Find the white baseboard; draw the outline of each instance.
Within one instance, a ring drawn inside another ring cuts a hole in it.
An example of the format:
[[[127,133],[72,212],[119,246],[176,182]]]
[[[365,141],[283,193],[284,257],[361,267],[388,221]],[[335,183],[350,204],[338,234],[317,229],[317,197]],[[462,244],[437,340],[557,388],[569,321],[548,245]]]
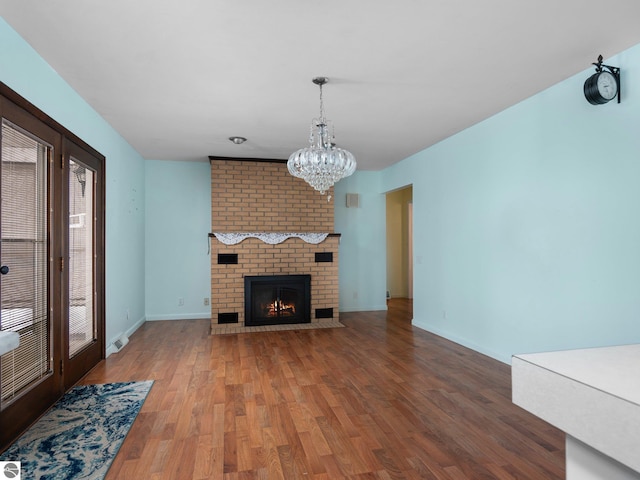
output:
[[[386,311],[387,307],[386,303],[382,305],[373,305],[355,306],[357,307],[349,306],[340,308],[339,312],[343,312],[346,313],[350,312],[379,311]]]
[[[191,313],[189,314],[182,314],[178,315],[172,314],[147,315],[146,320],[149,321],[154,321],[177,320],[183,320],[206,319],[211,319],[211,313]]]
[[[412,321],[412,325],[429,332],[444,338],[467,348],[468,348],[506,364],[511,366],[511,355],[506,356],[498,353],[469,341],[466,339],[452,335],[448,332],[433,327],[426,322],[414,319]]]

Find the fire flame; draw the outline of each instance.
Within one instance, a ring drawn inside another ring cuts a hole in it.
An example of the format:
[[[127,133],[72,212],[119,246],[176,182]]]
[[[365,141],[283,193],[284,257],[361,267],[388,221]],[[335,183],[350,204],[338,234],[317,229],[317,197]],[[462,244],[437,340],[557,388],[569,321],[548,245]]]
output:
[[[267,305],[266,308],[267,316],[271,317],[292,316],[296,314],[295,304],[289,304],[284,302],[278,298],[274,302]]]

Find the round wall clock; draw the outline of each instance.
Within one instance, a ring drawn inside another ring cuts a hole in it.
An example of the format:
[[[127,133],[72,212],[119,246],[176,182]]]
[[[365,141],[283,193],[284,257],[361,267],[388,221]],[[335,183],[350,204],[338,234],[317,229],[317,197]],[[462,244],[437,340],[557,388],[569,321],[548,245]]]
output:
[[[617,96],[620,104],[620,68],[602,64],[604,58],[599,54],[597,63],[592,63],[596,68],[596,73],[587,79],[584,84],[584,94],[587,101],[593,105],[600,105],[608,102]]]
[[[604,104],[615,98],[618,92],[618,85],[617,80],[611,72],[603,70],[594,74],[585,81],[584,88],[584,95],[588,102],[594,105]]]

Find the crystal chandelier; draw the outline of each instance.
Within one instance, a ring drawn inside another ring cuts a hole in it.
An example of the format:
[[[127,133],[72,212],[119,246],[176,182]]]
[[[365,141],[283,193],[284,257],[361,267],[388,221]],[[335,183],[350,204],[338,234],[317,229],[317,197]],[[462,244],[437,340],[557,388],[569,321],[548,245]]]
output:
[[[322,92],[322,88],[329,80],[325,77],[317,77],[312,80],[320,89],[320,116],[312,120],[309,140],[310,146],[294,152],[288,159],[287,166],[290,174],[303,179],[323,195],[338,181],[354,173],[356,169],[355,157],[349,152],[335,146],[333,128],[331,121],[327,120],[325,116]]]

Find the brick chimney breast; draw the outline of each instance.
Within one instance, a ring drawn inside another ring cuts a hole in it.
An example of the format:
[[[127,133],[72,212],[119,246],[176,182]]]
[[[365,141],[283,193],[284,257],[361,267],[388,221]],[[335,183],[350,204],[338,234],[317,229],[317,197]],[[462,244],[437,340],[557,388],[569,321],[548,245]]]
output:
[[[229,314],[237,312],[238,324],[244,324],[244,276],[311,274],[311,322],[338,321],[339,294],[338,283],[338,252],[340,235],[334,233],[334,204],[302,180],[290,175],[284,162],[268,162],[251,160],[211,158],[212,232],[242,233],[249,232],[277,232],[288,233],[317,232],[331,234],[320,244],[312,244],[295,237],[273,246],[256,238],[248,238],[235,245],[226,245],[211,236],[211,302],[212,328],[217,327],[219,314],[229,319]],[[237,254],[237,263],[218,263],[218,255]],[[316,310],[323,312],[319,317],[325,317],[328,309],[333,309],[333,318],[316,318]],[[333,262],[316,262],[317,255],[326,258],[331,254]],[[333,195],[333,188],[327,195]]]

